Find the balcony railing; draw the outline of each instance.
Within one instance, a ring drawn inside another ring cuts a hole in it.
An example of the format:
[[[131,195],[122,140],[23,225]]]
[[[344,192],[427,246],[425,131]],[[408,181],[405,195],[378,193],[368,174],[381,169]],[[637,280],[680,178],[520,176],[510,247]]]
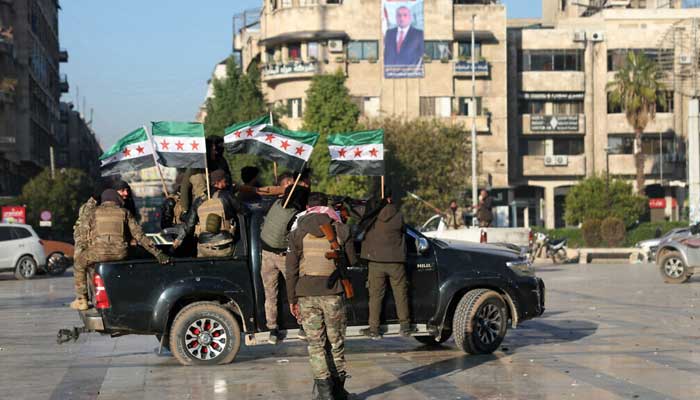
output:
[[[68,93],[70,88],[69,85],[68,80],[66,75],[61,75],[59,83],[59,86],[61,93]]]
[[[461,60],[454,63],[454,75],[457,77],[470,77],[472,73],[472,61],[467,61]],[[480,77],[489,76],[489,64],[486,60],[481,60],[474,63],[475,76]]]
[[[66,63],[64,62],[68,62],[69,56],[68,51],[64,49],[61,49],[59,52],[59,62]]]
[[[319,72],[320,68],[319,63],[315,61],[307,62],[297,61],[299,62],[292,62],[285,64],[268,64],[263,67],[262,72],[263,80],[266,81],[280,79],[286,79],[305,78],[310,77]]]

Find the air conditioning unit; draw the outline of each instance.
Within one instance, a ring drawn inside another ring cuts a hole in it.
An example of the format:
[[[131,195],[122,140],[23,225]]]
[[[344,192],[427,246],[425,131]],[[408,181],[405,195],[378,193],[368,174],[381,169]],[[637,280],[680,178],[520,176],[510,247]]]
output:
[[[343,41],[341,40],[329,40],[328,43],[328,48],[331,53],[342,53],[343,51]]]
[[[585,42],[586,40],[586,32],[584,31],[574,31],[573,37],[573,41],[576,42]]]
[[[551,155],[549,156],[545,156],[544,159],[544,165],[547,166],[567,166],[568,164],[568,156],[564,155]]]
[[[692,65],[692,56],[688,54],[684,54],[679,56],[679,63],[682,65]]]
[[[554,156],[545,156],[544,159],[544,165],[547,166],[554,166],[555,164]]]
[[[604,41],[604,33],[602,32],[592,32],[590,36],[590,40],[593,42],[600,42]]]

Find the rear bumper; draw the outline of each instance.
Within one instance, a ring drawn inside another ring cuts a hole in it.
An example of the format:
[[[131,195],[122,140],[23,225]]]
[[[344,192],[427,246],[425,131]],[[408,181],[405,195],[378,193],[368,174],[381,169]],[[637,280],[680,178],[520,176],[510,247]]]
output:
[[[93,332],[105,332],[104,323],[102,317],[99,312],[94,309],[90,309],[88,310],[79,312],[82,321],[84,325],[85,330]]]

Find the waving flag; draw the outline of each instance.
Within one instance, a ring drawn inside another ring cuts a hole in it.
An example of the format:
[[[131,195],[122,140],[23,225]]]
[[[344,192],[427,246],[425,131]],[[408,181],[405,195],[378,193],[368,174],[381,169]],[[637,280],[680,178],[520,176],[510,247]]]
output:
[[[309,160],[314,147],[318,140],[320,134],[297,131],[293,131],[267,125],[255,129],[248,125],[247,129],[236,129],[232,127],[226,130],[228,141],[226,145],[228,151],[232,153],[238,153],[253,154],[285,166],[296,171],[300,171],[305,163]]]
[[[153,156],[153,147],[144,128],[140,128],[128,134],[118,141],[99,158],[101,165],[100,170],[102,176],[116,175],[135,170],[147,168],[155,166],[155,162]]]
[[[328,141],[331,160],[329,170],[329,175],[350,175],[381,176],[385,174],[384,153],[383,140],[384,142],[384,130],[372,130],[341,134],[334,134],[329,136]]]
[[[241,137],[252,137],[253,134],[263,129],[266,125],[270,124],[270,117],[266,115],[266,116],[254,120],[242,122],[231,126],[225,129],[224,143],[226,147],[233,147],[233,143],[239,141]]]
[[[206,147],[204,129],[202,123],[186,122],[176,122],[160,121],[152,123],[152,135],[158,156],[161,164],[168,167],[185,168],[204,168],[206,161]]]

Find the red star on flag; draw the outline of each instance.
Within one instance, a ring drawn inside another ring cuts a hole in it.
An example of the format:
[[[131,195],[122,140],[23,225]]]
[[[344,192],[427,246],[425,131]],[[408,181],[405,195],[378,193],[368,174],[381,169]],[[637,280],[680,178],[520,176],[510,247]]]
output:
[[[192,150],[198,150],[199,143],[197,143],[197,142],[193,140],[193,142],[191,144]]]
[[[123,151],[123,153],[125,157],[129,157],[130,155],[131,150],[130,150],[127,148],[126,147]]]
[[[246,132],[248,137],[253,137],[253,132],[254,132],[252,128],[249,128]]]
[[[239,130],[235,132],[235,136],[238,138],[242,137],[241,136],[241,131]]]
[[[288,141],[286,140],[285,140],[281,142],[280,147],[284,149],[286,151],[287,149],[290,145]]]
[[[266,139],[264,140],[270,143],[272,143],[274,138],[274,135],[272,134],[266,134]]]
[[[161,149],[164,150],[168,150],[169,143],[164,139],[161,143],[160,141]]]
[[[177,150],[183,150],[184,143],[183,143],[180,141],[179,140],[176,144]]]
[[[355,158],[360,157],[362,154],[362,150],[360,148],[356,148],[358,149],[355,149],[354,154]]]
[[[139,154],[144,154],[144,149],[143,147],[139,145],[136,149],[137,150]]]
[[[378,151],[374,148],[373,147],[370,151],[371,156],[373,157],[377,157]]]
[[[296,147],[296,154],[298,155],[302,155],[304,151],[304,148],[300,146],[301,147]]]
[[[345,148],[341,148],[338,152],[338,156],[342,158],[344,158],[346,154],[347,150]]]

